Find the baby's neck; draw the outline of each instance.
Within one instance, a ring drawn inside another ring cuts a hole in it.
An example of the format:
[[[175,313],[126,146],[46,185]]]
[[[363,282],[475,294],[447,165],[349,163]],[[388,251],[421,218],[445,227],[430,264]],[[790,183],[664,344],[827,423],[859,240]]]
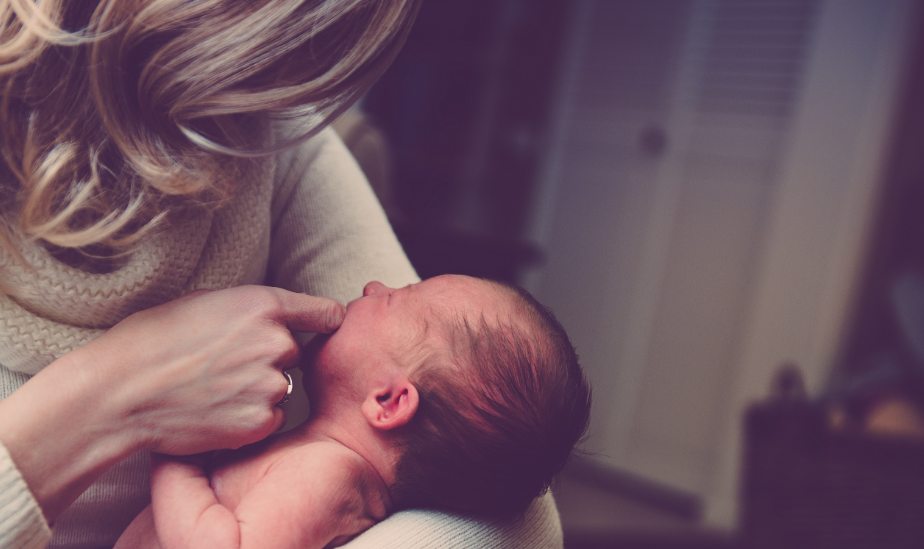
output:
[[[312,413],[306,421],[291,431],[291,435],[306,443],[323,441],[337,443],[351,450],[363,458],[379,475],[389,488],[394,484],[395,470],[399,453],[389,439],[369,426],[361,414],[318,414]]]

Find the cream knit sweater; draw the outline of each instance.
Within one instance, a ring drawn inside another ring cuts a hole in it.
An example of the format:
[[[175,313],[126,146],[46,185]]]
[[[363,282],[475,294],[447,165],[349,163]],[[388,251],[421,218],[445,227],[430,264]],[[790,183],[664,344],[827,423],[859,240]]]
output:
[[[54,359],[85,344],[129,314],[175,298],[197,288],[219,289],[244,284],[267,284],[345,301],[358,297],[364,284],[373,278],[395,287],[418,281],[362,175],[336,135],[329,129],[299,148],[275,156],[253,184],[243,186],[232,202],[216,213],[179,223],[153,236],[116,271],[108,274],[90,274],[55,261],[41,246],[27,246],[22,252],[34,270],[19,268],[0,252],[5,277],[32,290],[16,300],[0,295],[0,398],[5,398]],[[149,502],[147,457],[144,452],[130,457],[106,473],[57,520],[53,535],[17,469],[0,443],[0,548],[110,548],[126,525]],[[384,521],[347,545],[350,549],[399,547],[466,548],[562,547],[561,530],[551,495],[534,504],[524,521],[513,524],[493,524],[422,511],[402,512]]]

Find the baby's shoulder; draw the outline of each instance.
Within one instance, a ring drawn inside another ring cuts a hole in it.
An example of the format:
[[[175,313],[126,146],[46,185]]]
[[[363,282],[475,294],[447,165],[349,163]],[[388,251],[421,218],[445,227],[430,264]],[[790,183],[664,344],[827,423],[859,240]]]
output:
[[[329,441],[311,441],[290,449],[282,459],[278,460],[279,465],[307,470],[314,475],[322,474],[343,475],[350,475],[360,473],[367,464],[359,454],[340,443]]]
[[[277,479],[285,479],[287,492],[298,491],[303,496],[304,511],[313,510],[312,514],[317,517],[324,530],[334,534],[334,538],[342,543],[387,517],[390,501],[386,485],[371,465],[355,452],[337,442],[311,442],[293,449],[273,465],[267,476]]]
[[[266,472],[247,491],[234,511],[241,528],[242,538],[262,540],[271,535],[283,547],[317,547],[341,544],[385,517],[387,510],[387,489],[375,471],[358,454],[339,444],[327,441],[273,447]]]
[[[342,505],[344,509],[356,507],[361,500],[366,513],[373,513],[379,520],[385,517],[388,497],[386,485],[377,472],[362,456],[340,443],[329,441],[313,441],[294,448],[282,459],[273,465],[294,481],[311,479],[310,484],[314,486],[316,495],[326,499],[331,503]]]

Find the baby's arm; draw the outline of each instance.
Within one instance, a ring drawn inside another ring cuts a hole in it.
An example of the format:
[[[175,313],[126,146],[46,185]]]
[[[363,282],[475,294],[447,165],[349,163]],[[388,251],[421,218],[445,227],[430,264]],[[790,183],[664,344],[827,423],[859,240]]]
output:
[[[209,540],[210,547],[236,549],[241,547],[240,527],[237,519],[231,511],[219,503],[210,485],[208,476],[200,463],[161,456],[152,455],[152,507],[157,537],[163,549],[177,549],[200,546],[202,540]]]
[[[214,539],[218,548],[239,548],[239,531],[236,519],[229,511],[217,502],[201,464],[194,458],[188,458],[184,461],[152,453],[152,503],[137,516],[119,538],[114,549],[167,549],[193,546],[196,539]],[[210,536],[207,538],[200,538],[196,536]]]
[[[207,546],[216,548],[251,549],[320,549],[332,542],[339,545],[383,518],[386,510],[375,497],[366,498],[367,491],[357,487],[375,484],[369,481],[363,482],[352,457],[336,444],[311,444],[310,451],[297,452],[279,461],[247,492],[233,513],[218,502],[202,465],[163,456],[152,456],[152,505],[135,520],[119,541],[117,547],[179,549]]]

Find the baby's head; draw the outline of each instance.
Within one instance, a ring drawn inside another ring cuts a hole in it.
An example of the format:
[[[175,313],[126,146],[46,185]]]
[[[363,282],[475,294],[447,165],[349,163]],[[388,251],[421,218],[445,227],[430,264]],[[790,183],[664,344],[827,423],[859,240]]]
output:
[[[542,494],[563,466],[587,428],[590,404],[589,390],[568,337],[550,312],[524,291],[471,277],[448,275],[396,290],[374,282],[364,288],[364,297],[350,303],[344,324],[319,352],[316,368],[329,374],[316,382],[341,386],[340,400],[363,398],[363,413],[372,426],[394,433],[399,453],[391,490],[396,508],[424,507],[491,516],[516,515],[524,511],[532,499]]]

